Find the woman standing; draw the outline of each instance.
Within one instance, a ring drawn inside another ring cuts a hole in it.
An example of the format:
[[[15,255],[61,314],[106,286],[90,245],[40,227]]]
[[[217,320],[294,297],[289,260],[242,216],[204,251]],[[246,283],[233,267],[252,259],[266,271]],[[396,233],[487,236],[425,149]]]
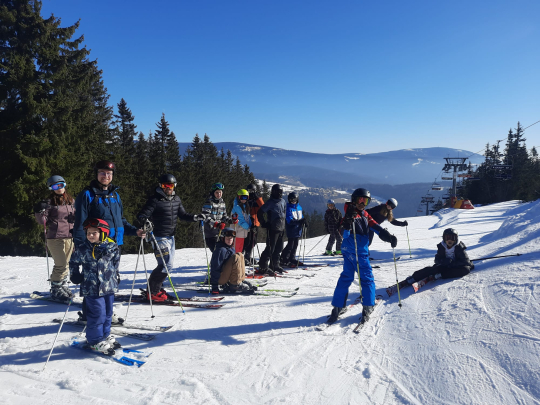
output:
[[[248,190],[242,189],[237,192],[237,196],[234,201],[232,212],[232,218],[237,217],[238,223],[235,227],[236,234],[235,245],[235,253],[242,253],[244,249],[244,242],[248,235],[252,224],[250,213],[250,209],[247,203],[249,198]]]
[[[54,175],[47,180],[47,185],[51,193],[48,199],[40,202],[35,207],[35,217],[37,222],[47,228],[46,237],[46,243],[54,262],[53,270],[51,276],[51,291],[52,297],[62,300],[71,298],[72,294],[66,284],[67,278],[69,274],[69,269],[68,265],[73,249],[73,240],[71,232],[75,219],[74,198],[65,190],[66,184],[64,178],[58,175]]]

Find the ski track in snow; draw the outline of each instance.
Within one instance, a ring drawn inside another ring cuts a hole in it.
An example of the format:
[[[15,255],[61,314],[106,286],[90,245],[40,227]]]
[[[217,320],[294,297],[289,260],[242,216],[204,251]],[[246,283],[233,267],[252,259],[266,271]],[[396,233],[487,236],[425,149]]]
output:
[[[266,288],[301,288],[293,298],[245,296],[224,298],[224,308],[213,310],[186,308],[186,314],[173,307],[153,307],[154,320],[148,305],[131,304],[128,322],[176,326],[148,343],[121,337],[122,345],[154,351],[143,368],[126,367],[108,359],[71,349],[68,341],[81,330],[64,325],[46,371],[41,371],[59,326],[51,320],[62,316],[68,306],[29,299],[32,290],[47,291],[45,257],[0,257],[0,403],[28,404],[76,401],[83,404],[413,404],[540,404],[540,328],[538,291],[540,283],[540,202],[529,203],[507,202],[469,210],[444,210],[432,216],[408,218],[411,258],[405,229],[382,224],[400,240],[396,251],[398,280],[431,263],[445,227],[456,228],[471,258],[522,253],[518,256],[476,262],[476,269],[464,278],[429,282],[415,294],[410,286],[399,291],[403,307],[399,309],[397,293],[388,299],[384,289],[396,281],[396,271],[390,247],[376,237],[370,251],[380,269],[374,269],[377,293],[386,297],[359,334],[352,333],[363,307],[359,304],[351,308],[335,325],[321,332],[315,329],[331,311],[330,300],[342,267],[342,258],[320,256],[325,240],[305,260],[309,263],[327,263],[331,266],[313,270],[314,277],[269,279]],[[177,249],[173,283],[184,283],[205,278],[206,260],[203,249]],[[137,255],[124,255],[121,262],[121,293],[129,293]],[[135,290],[146,287],[142,259],[136,277]],[[357,280],[350,287],[349,304],[359,296]],[[149,252],[144,257],[150,271],[157,262]],[[116,304],[116,313],[125,317],[127,303]],[[320,241],[321,237],[307,240],[306,253]],[[180,296],[204,296],[192,291],[177,290]],[[72,306],[67,316],[73,318],[79,307]]]

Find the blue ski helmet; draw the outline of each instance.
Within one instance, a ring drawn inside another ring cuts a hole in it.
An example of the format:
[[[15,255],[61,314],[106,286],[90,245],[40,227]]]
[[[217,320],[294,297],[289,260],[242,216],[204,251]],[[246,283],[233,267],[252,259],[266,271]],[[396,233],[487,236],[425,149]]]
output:
[[[330,204],[336,205],[335,204],[334,200],[330,199],[327,201],[327,205]]]

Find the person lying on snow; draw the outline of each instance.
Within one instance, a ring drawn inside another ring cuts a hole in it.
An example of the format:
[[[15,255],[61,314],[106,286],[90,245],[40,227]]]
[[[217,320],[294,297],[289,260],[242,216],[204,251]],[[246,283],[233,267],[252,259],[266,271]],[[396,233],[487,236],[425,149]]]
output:
[[[475,267],[470,259],[466,251],[467,248],[464,243],[458,240],[458,233],[454,228],[449,228],[443,231],[443,241],[437,245],[437,252],[435,256],[435,264],[424,268],[414,272],[412,276],[407,278],[408,284],[412,284],[433,275],[435,279],[444,278],[456,278],[465,276]]]
[[[222,232],[213,252],[210,265],[211,276],[212,294],[220,294],[219,285],[223,286],[222,287],[221,293],[230,294],[248,294],[253,292],[257,289],[245,281],[245,265],[243,253],[235,253],[234,242],[236,235],[236,231],[231,228],[225,228]]]

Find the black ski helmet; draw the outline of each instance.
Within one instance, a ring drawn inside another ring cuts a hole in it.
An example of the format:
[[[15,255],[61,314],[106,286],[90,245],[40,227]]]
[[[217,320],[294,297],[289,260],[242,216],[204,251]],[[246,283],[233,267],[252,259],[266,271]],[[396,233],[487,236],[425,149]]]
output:
[[[293,203],[294,199],[296,202],[296,204],[299,200],[299,196],[297,192],[292,192],[288,194],[288,199],[289,203]]]
[[[360,197],[364,197],[368,199],[367,203],[365,205],[367,206],[371,200],[371,196],[369,191],[367,189],[363,188],[359,188],[355,190],[354,191],[351,196],[351,200],[355,205],[357,200]]]
[[[65,180],[62,176],[56,175],[54,175],[47,179],[47,188],[48,186],[49,190],[52,190],[51,186],[58,183],[64,183],[64,187],[68,185],[67,184]]]
[[[111,161],[107,160],[104,160],[97,162],[94,167],[94,172],[97,177],[97,174],[98,170],[109,170],[113,172],[114,175],[116,169],[115,164]]]
[[[248,185],[244,188],[250,193],[255,193],[257,190],[256,185],[252,183]]]
[[[282,198],[283,194],[283,188],[277,183],[273,185],[271,189],[271,197],[274,198]]]
[[[221,232],[221,236],[220,236],[222,239],[226,237],[227,236],[231,236],[236,237],[236,232],[233,228],[229,227],[225,227]]]
[[[446,241],[447,239],[451,239],[455,241],[455,244],[458,244],[458,231],[453,228],[448,228],[444,230],[443,235],[443,241]]]
[[[177,181],[174,175],[170,174],[164,174],[159,177],[159,184],[164,184],[171,183],[176,185],[177,183]]]

